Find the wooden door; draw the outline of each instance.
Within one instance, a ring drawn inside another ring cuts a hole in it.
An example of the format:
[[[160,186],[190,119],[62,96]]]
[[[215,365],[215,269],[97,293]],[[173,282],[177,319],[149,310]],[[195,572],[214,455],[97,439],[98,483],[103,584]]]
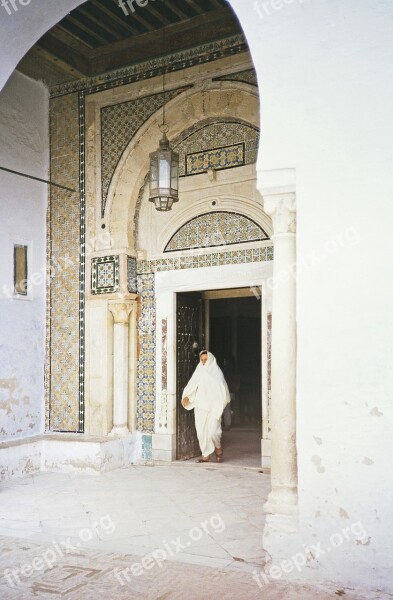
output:
[[[199,362],[199,351],[203,349],[204,339],[204,303],[200,293],[178,293],[177,298],[177,459],[184,460],[200,455],[200,450],[196,433],[194,417],[194,411],[185,410],[181,404],[183,390]]]

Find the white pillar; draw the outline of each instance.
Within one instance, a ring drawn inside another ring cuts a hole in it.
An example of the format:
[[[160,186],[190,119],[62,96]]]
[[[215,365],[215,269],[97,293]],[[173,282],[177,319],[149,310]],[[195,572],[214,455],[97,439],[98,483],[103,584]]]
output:
[[[271,217],[273,225],[274,262],[273,273],[271,374],[271,474],[272,490],[265,505],[265,512],[275,517],[266,519],[268,524],[274,521],[294,525],[294,518],[297,512],[297,471],[296,448],[296,276],[295,272],[296,254],[296,208],[294,183],[290,185],[282,185],[282,175],[286,175],[283,182],[288,183],[288,171],[269,172],[270,177],[262,176],[263,180],[275,181],[271,187],[261,186],[265,212]]]
[[[113,366],[113,428],[111,432],[112,435],[125,435],[129,432],[128,425],[128,406],[129,374],[129,318],[132,308],[132,304],[125,302],[115,302],[109,304],[108,307],[113,316],[114,322]]]

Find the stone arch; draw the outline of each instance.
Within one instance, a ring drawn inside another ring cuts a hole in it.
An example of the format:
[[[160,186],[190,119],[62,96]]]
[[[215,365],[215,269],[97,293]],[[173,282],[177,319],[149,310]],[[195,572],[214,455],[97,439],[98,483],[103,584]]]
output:
[[[161,111],[157,111],[141,128],[138,135],[132,139],[125,150],[114,174],[109,190],[107,204],[107,217],[113,246],[117,248],[125,247],[135,251],[135,242],[133,228],[133,217],[140,189],[142,188],[149,166],[149,153],[155,150],[159,137],[159,126]],[[169,101],[166,106],[166,116],[169,128],[168,135],[169,139],[177,138],[183,130],[202,120],[212,117],[227,117],[241,120],[255,127],[259,127],[259,103],[258,92],[252,86],[231,82],[214,83],[208,90],[190,89]]]

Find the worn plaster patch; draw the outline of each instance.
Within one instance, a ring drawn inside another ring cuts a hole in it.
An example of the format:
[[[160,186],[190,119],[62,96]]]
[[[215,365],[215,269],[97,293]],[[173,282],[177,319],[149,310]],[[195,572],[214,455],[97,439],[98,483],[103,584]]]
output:
[[[320,437],[314,436],[313,437],[315,441],[318,445],[322,445],[322,439]]]
[[[321,467],[322,460],[320,456],[316,455],[314,455],[311,460],[314,464],[316,467],[318,473],[324,473],[326,469],[322,466]]]
[[[341,507],[339,511],[339,514],[341,518],[349,519],[349,515],[346,510]]]
[[[383,416],[383,413],[377,408],[379,407],[375,407],[370,411],[370,415],[375,416]]]
[[[367,457],[364,457],[362,461],[362,463],[368,466],[372,465],[373,463],[374,465],[374,461],[371,459]]]

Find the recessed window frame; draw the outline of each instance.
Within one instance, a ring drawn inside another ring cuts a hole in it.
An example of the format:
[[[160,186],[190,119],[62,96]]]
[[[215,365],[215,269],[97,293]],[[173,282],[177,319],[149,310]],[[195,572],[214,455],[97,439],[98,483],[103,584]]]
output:
[[[9,288],[11,291],[11,298],[19,300],[28,301],[33,299],[33,292],[31,283],[32,265],[32,242],[33,241],[14,237],[10,239],[9,249],[10,259],[10,275]],[[17,276],[16,253],[16,248],[26,248],[26,266],[25,271],[26,277],[21,278],[21,281],[26,280],[25,292],[18,291],[17,286]]]

